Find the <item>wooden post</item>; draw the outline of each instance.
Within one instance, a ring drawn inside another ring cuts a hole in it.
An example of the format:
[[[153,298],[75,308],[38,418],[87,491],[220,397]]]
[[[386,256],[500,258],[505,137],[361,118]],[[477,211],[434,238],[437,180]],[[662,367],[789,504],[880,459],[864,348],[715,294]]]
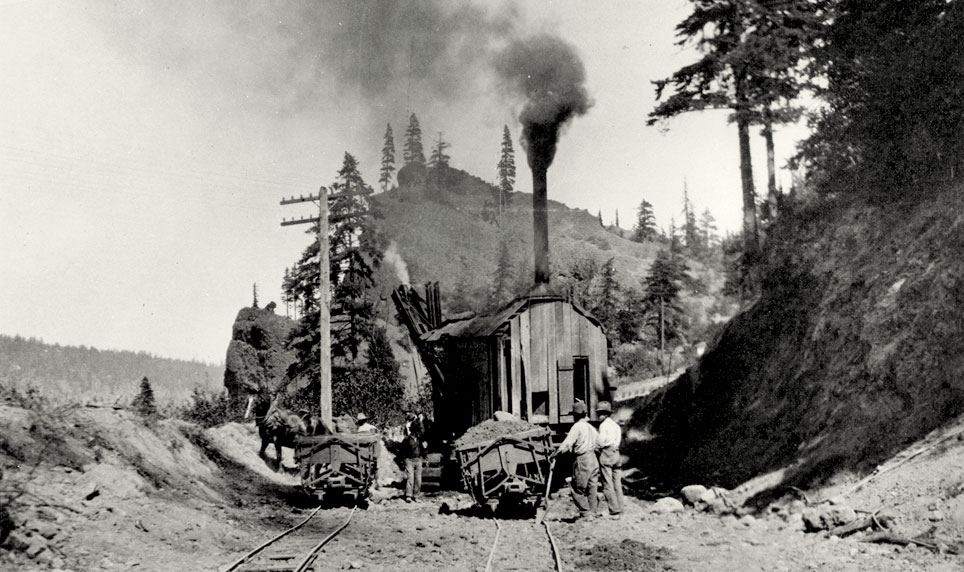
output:
[[[319,287],[319,309],[320,349],[319,353],[320,365],[320,418],[327,428],[332,426],[331,349],[330,320],[330,257],[328,236],[329,232],[328,215],[328,195],[326,187],[321,187],[319,193],[319,216],[318,220],[319,228],[318,236],[319,248],[319,270],[320,274]]]

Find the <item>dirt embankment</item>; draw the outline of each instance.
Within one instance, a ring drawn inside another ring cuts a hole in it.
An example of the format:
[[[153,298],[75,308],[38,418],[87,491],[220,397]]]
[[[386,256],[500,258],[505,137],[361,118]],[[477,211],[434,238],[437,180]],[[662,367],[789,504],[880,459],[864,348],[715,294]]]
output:
[[[763,293],[755,304],[732,320],[702,361],[672,385],[628,405],[635,410],[631,424],[638,434],[654,438],[630,444],[634,464],[649,468],[667,481],[684,484],[695,482],[732,487],[753,477],[780,469],[787,469],[775,485],[817,486],[867,472],[904,447],[964,413],[964,260],[964,199],[959,189],[917,206],[828,206],[785,214],[769,235]]]

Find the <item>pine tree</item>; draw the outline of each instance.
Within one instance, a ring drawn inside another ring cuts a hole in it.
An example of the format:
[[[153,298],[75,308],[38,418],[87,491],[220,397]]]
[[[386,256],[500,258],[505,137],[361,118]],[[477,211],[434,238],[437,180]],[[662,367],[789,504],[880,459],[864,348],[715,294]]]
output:
[[[597,214],[597,218],[600,226],[604,228],[604,225],[601,213],[601,210],[599,210]]]
[[[252,308],[256,308],[255,309],[259,308],[258,298],[257,291],[257,285],[255,282],[253,285],[253,297]]]
[[[373,275],[381,260],[383,248],[371,222],[368,197],[373,193],[361,176],[357,160],[346,152],[343,163],[332,186],[333,194],[352,194],[331,200],[329,238],[331,305],[331,337],[333,357],[353,360],[357,357],[361,344],[369,335],[374,315]],[[309,379],[318,379],[319,323],[319,306],[318,242],[314,239],[307,247],[292,271],[285,292],[288,297],[302,301],[302,315],[288,342],[288,347],[295,351],[297,358],[288,378],[305,376]],[[309,232],[317,235],[319,226],[315,225]]]
[[[379,182],[383,193],[390,187],[395,169],[395,148],[393,132],[390,123],[386,127],[383,147]]]
[[[139,392],[132,402],[133,409],[140,415],[146,417],[154,417],[157,413],[154,392],[147,376],[145,376],[141,379]]]
[[[410,117],[409,125],[406,131],[405,138],[404,157],[405,166],[414,164],[425,165],[425,155],[424,157],[421,135],[421,129],[416,115],[413,112]]]
[[[705,248],[710,249],[718,242],[717,229],[715,219],[709,209],[705,209],[702,214],[700,220],[700,230]]]
[[[450,156],[445,153],[445,150],[450,147],[449,143],[444,141],[442,137],[442,132],[438,132],[438,137],[433,147],[429,162],[429,166],[438,170],[449,165]]]
[[[744,252],[748,260],[757,261],[759,254],[758,227],[750,150],[749,129],[752,124],[762,123],[768,126],[792,116],[775,110],[778,103],[790,108],[789,102],[804,88],[798,70],[806,59],[811,37],[819,27],[818,4],[807,0],[788,0],[777,2],[758,0],[693,0],[693,13],[676,27],[679,46],[694,41],[702,56],[698,62],[682,67],[669,78],[655,82],[657,99],[661,99],[667,87],[672,87],[673,93],[649,113],[649,125],[685,112],[712,109],[729,109],[733,111],[731,118],[737,125],[742,187]]]
[[[634,232],[630,240],[637,242],[644,242],[648,240],[652,240],[656,237],[657,229],[652,205],[648,201],[643,200],[638,208],[637,222],[634,227]]]
[[[684,180],[683,211],[684,220],[682,231],[684,243],[690,251],[695,254],[700,252],[702,246],[700,233],[694,208],[688,194],[688,188],[685,178]]]
[[[661,250],[653,262],[647,275],[643,281],[644,293],[642,301],[646,317],[645,323],[654,329],[657,335],[661,360],[667,341],[682,335],[682,311],[678,304],[678,298],[687,269],[684,261],[670,251]]]
[[[510,194],[513,190],[516,173],[512,140],[508,127],[505,124],[501,147],[500,159],[497,166],[499,180],[500,202],[500,215],[503,208],[508,206]]]

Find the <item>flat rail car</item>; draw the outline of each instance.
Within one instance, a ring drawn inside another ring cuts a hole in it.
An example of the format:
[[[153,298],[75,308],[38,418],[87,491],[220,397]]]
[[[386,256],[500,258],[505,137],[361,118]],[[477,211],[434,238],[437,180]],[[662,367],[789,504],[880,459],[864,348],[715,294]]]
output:
[[[300,468],[301,485],[304,491],[322,501],[333,499],[337,497],[360,501],[367,499],[377,476],[377,460],[381,437],[380,433],[339,433],[327,435],[303,436],[296,438],[295,458]]]
[[[551,453],[553,449],[551,442],[551,432],[545,428],[536,428],[530,430],[501,436],[488,440],[456,446],[455,453],[462,475],[465,488],[472,496],[477,505],[487,508],[492,513],[524,507],[535,508],[541,501],[547,485]]]

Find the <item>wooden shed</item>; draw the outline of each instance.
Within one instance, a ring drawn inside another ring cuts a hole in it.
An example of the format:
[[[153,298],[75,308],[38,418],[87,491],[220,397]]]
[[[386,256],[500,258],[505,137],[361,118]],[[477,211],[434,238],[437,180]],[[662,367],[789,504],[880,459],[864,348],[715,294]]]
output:
[[[558,295],[541,295],[517,299],[498,312],[490,315],[454,317],[421,334],[419,343],[438,363],[435,379],[436,419],[444,422],[457,434],[482,421],[492,418],[495,411],[502,410],[534,423],[553,426],[573,423],[572,406],[576,399],[586,402],[593,419],[595,404],[609,395],[607,371],[607,342],[599,321],[582,308]]]

